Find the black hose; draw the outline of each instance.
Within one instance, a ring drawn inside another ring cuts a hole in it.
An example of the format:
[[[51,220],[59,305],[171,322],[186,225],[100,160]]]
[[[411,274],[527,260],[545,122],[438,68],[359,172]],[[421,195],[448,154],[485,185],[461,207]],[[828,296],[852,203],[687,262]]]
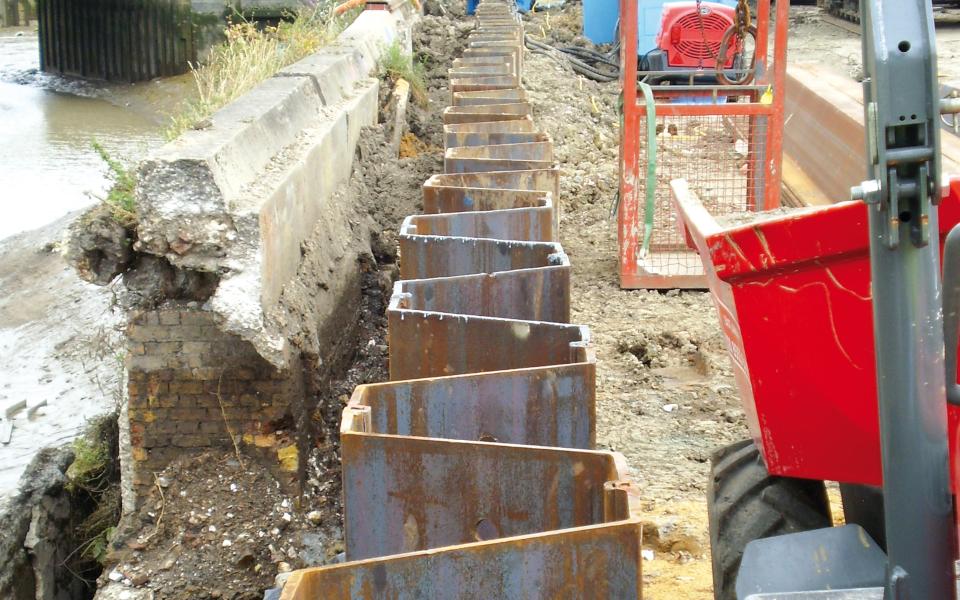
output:
[[[567,64],[577,73],[595,81],[602,82],[611,82],[619,79],[619,65],[614,73],[603,72],[587,62],[570,53],[566,53],[561,50],[550,45],[536,40],[529,36],[525,36],[525,44],[534,52],[545,54],[561,64]]]
[[[574,46],[565,46],[556,48],[564,53],[572,55],[589,62],[608,65],[619,69],[619,61],[613,59],[607,55],[592,49]]]

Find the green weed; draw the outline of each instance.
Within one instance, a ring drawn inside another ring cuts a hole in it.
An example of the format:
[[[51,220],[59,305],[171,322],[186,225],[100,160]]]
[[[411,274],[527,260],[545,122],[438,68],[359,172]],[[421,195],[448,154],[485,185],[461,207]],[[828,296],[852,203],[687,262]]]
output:
[[[74,491],[80,489],[91,491],[99,491],[98,484],[108,467],[109,457],[106,443],[92,441],[85,437],[79,437],[73,442],[74,460],[68,468],[66,474],[69,480],[68,486]]]
[[[381,77],[388,77],[394,81],[401,78],[409,82],[411,93],[416,103],[425,108],[428,99],[426,81],[426,70],[424,65],[405,52],[398,39],[386,48],[379,62],[379,72]]]
[[[108,167],[107,178],[112,184],[105,197],[98,197],[110,210],[115,220],[127,227],[132,226],[136,221],[136,208],[135,189],[137,180],[135,171],[127,167],[111,156],[105,148],[98,142],[93,140],[92,147]]]

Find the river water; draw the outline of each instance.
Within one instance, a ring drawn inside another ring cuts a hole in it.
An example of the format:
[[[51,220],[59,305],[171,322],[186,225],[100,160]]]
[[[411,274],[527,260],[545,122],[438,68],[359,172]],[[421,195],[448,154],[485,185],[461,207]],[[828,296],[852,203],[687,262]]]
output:
[[[170,110],[183,94],[187,79],[181,78],[131,85],[93,84],[39,74],[37,33],[0,28],[0,211],[0,387],[0,514],[26,466],[41,447],[66,443],[84,431],[88,419],[113,410],[121,387],[118,336],[119,315],[111,309],[111,290],[83,283],[57,253],[44,250],[61,237],[69,214],[94,202],[109,187],[105,166],[91,145],[95,139],[115,158],[131,166],[162,142],[163,112]]]
[[[19,232],[40,227],[90,203],[108,187],[105,166],[90,144],[96,139],[115,157],[131,164],[146,155],[149,149],[162,143],[162,119],[125,98],[123,87],[110,87],[71,81],[39,73],[38,39],[34,31],[0,30],[0,203],[4,216],[0,221],[0,239]]]

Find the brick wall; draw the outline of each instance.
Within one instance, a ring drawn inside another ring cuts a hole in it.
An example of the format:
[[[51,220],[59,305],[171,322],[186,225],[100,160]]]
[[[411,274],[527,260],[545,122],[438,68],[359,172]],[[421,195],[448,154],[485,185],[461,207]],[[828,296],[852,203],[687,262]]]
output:
[[[271,432],[274,424],[290,414],[292,401],[303,397],[303,371],[297,367],[287,372],[279,372],[259,356],[251,344],[218,328],[211,313],[183,304],[131,315],[127,331],[128,406],[126,411],[128,428],[130,465],[125,471],[138,498],[154,484],[152,473],[161,470],[175,458],[187,452],[215,446],[231,447],[227,426],[234,436],[254,436]]]

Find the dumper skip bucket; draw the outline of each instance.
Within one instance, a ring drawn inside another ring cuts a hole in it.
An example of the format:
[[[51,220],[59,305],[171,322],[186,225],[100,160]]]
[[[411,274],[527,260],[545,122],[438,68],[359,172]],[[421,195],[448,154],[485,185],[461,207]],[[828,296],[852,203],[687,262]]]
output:
[[[681,179],[672,183],[673,199],[689,245],[700,254],[728,348],[751,434],[763,453],[769,471],[775,475],[876,485],[882,482],[871,297],[867,205],[860,202],[845,202],[822,207],[754,213],[744,220],[731,216],[713,218]],[[955,180],[939,208],[940,241],[960,219],[960,180]],[[955,437],[960,412],[951,406],[949,416],[952,441]]]

